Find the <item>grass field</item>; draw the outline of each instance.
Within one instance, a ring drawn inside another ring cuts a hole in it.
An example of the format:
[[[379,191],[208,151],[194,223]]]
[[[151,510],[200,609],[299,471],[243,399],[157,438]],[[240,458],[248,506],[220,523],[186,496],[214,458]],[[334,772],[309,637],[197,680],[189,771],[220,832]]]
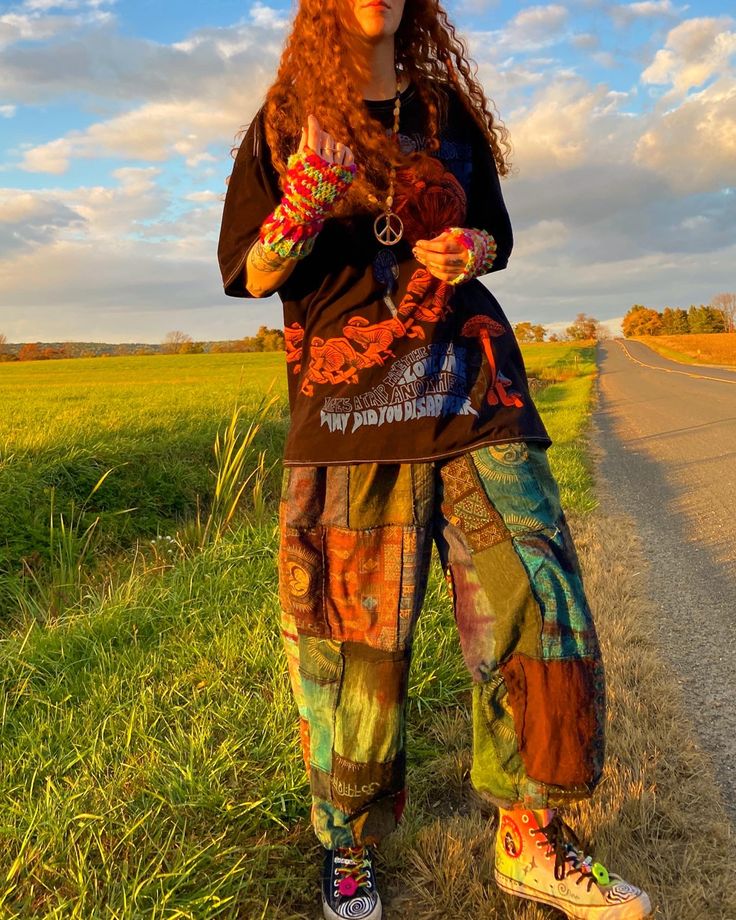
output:
[[[243,405],[246,413],[253,413],[263,393],[271,387],[281,398],[259,431],[259,444],[275,458],[279,455],[287,424],[283,355],[273,353],[134,357],[27,362],[0,366],[4,410],[0,419],[0,526],[5,539],[0,545],[0,619],[14,604],[22,559],[32,569],[49,567],[53,550],[49,538],[52,500],[56,514],[75,515],[82,531],[100,517],[94,533],[97,553],[111,553],[132,546],[136,539],[174,532],[177,523],[192,515],[199,495],[206,502],[214,486],[212,445],[218,428],[229,418],[235,404]],[[112,470],[91,500],[87,500],[96,483],[108,470]],[[270,485],[279,482],[275,471]]]
[[[5,849],[0,871],[0,918],[39,918],[317,918],[318,844],[309,824],[308,790],[299,750],[295,712],[276,624],[276,465],[265,483],[265,511],[248,489],[241,514],[222,538],[198,545],[191,538],[195,508],[212,506],[215,472],[212,442],[238,402],[252,414],[272,380],[280,400],[259,432],[254,447],[277,460],[286,426],[282,355],[219,355],[64,361],[1,367],[6,412],[0,422],[2,526],[7,537],[0,670],[3,705],[0,726],[0,821]],[[624,525],[605,530],[594,524],[596,503],[585,438],[595,379],[594,348],[561,344],[524,347],[528,373],[545,382],[535,397],[555,443],[549,455],[579,547],[604,646],[609,679],[610,760],[596,802],[575,810],[582,827],[599,838],[602,857],[653,891],[667,920],[736,917],[728,888],[732,847],[706,762],[694,747],[678,707],[676,692],[640,619],[644,603],[629,584],[633,540]],[[417,632],[410,682],[408,759],[411,795],[401,830],[379,851],[378,869],[390,918],[554,918],[555,913],[507,900],[490,884],[492,824],[475,807],[467,787],[469,686],[443,581],[436,565]],[[99,519],[86,550],[80,537],[55,545],[48,532],[52,489],[58,529],[87,500],[78,531]],[[43,607],[45,586],[74,571],[71,590],[55,593],[53,617]],[[19,560],[31,553],[37,578],[29,578]],[[90,497],[94,485],[110,467],[113,471]]]
[[[736,333],[711,333],[709,334],[659,335],[655,336],[633,336],[633,340],[640,341],[664,356],[683,363],[729,366],[736,366]]]

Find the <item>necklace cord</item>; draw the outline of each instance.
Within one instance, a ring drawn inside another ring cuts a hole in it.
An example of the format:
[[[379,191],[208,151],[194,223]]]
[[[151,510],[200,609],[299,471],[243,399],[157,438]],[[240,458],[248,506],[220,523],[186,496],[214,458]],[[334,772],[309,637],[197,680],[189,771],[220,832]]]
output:
[[[384,245],[395,245],[403,237],[403,222],[399,216],[391,210],[394,200],[394,183],[396,171],[393,161],[390,168],[389,192],[386,198],[383,213],[378,215],[374,222],[374,234],[377,240]],[[393,110],[394,120],[392,131],[390,138],[392,142],[398,138],[400,119],[401,100],[400,73],[398,66],[396,66],[396,93]]]

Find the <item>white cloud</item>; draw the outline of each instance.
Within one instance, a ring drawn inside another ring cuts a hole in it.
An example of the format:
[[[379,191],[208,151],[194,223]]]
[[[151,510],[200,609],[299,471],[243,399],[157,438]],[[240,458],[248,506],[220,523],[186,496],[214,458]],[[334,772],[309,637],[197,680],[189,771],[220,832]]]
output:
[[[706,191],[736,184],[736,70],[730,61],[736,52],[736,32],[727,30],[734,23],[730,17],[693,19],[678,25],[668,33],[665,47],[657,52],[652,63],[642,73],[642,82],[670,85],[670,89],[660,98],[635,149],[634,162],[664,175],[673,188],[690,192]],[[701,90],[692,91],[706,84]]]
[[[651,127],[642,134],[635,151],[634,161],[665,176],[673,189],[689,192],[699,192],[716,190],[724,186],[736,186],[736,85],[733,78],[721,78],[700,93],[692,94],[675,109],[652,122]]]
[[[531,51],[554,44],[562,39],[569,16],[569,11],[565,6],[558,4],[548,4],[529,7],[520,11],[505,27],[494,35],[494,41],[499,49],[508,49],[514,52]]]
[[[689,8],[688,4],[677,7],[669,0],[644,0],[644,2],[637,2],[626,4],[608,4],[607,11],[617,25],[628,25],[634,21],[644,19],[663,18],[676,19],[686,12]]]
[[[515,233],[513,256],[514,260],[520,262],[545,251],[560,249],[568,245],[570,238],[570,231],[562,219],[544,219]]]
[[[95,123],[86,130],[69,132],[65,137],[51,141],[25,151],[20,167],[26,171],[60,174],[67,170],[73,158],[121,157],[148,162],[164,162],[176,155],[185,157],[188,165],[193,166],[216,159],[205,150],[216,139],[232,137],[240,124],[249,120],[253,112],[245,113],[243,95],[236,87],[223,91],[217,100],[199,97],[165,103],[159,102],[147,104],[106,121]]]
[[[692,88],[699,87],[710,78],[728,68],[731,57],[736,53],[736,33],[727,29],[734,24],[731,17],[693,19],[684,22],[672,29],[667,36],[666,47],[657,51],[653,61],[642,73],[642,82],[652,84],[671,84],[673,91],[672,95],[684,95]]]
[[[613,95],[603,83],[592,88],[582,77],[566,78],[551,79],[534,94],[529,104],[512,111],[509,116],[515,153],[514,161],[522,173],[547,177],[563,169],[594,161],[602,165],[609,161],[626,155],[626,148],[633,142],[629,136],[632,130],[616,113],[621,96]]]
[[[49,2],[42,0],[31,0],[0,14],[0,49],[20,41],[42,42],[75,28],[89,24],[111,22],[112,14],[102,8],[104,2],[87,2],[89,0]],[[79,11],[70,16],[60,13],[46,15],[50,9]]]
[[[256,0],[250,9],[251,19],[255,25],[270,29],[279,30],[286,28],[290,19],[283,15],[282,11]]]

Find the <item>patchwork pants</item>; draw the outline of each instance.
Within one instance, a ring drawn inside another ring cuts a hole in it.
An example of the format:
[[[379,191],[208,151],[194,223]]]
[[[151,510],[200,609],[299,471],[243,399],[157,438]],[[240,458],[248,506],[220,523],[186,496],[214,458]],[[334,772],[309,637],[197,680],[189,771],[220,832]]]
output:
[[[448,460],[423,463],[286,467],[280,509],[279,585],[282,635],[299,716],[301,744],[311,787],[313,827],[320,842],[327,848],[377,843],[398,825],[405,803],[405,753],[407,684],[414,630],[424,597],[433,541],[436,545],[450,586],[461,650],[472,679],[473,786],[481,796],[501,806],[553,807],[590,796],[601,778],[604,753],[605,681],[598,639],[585,594],[578,558],[544,446],[521,441],[482,447]]]

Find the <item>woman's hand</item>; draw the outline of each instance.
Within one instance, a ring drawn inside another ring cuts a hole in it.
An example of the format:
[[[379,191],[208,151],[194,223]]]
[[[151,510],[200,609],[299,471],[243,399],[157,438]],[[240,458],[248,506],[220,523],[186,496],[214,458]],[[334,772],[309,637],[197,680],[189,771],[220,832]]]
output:
[[[431,274],[443,281],[448,282],[456,278],[466,265],[468,260],[468,249],[451,236],[448,229],[438,236],[431,240],[418,240],[415,245],[413,253],[417,261],[424,265]]]
[[[354,163],[354,158],[350,148],[336,141],[331,134],[320,129],[320,125],[317,117],[309,113],[307,128],[302,127],[300,143],[297,152],[301,152],[306,145],[329,163],[348,166]]]

